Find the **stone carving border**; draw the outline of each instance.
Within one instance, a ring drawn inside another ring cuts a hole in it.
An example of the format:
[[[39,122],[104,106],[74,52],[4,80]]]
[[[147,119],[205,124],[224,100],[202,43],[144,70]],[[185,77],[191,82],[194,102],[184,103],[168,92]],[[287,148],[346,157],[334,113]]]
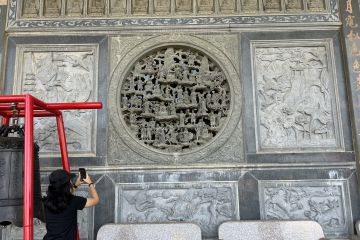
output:
[[[242,84],[240,81],[239,75],[234,64],[220,49],[204,39],[195,36],[179,34],[171,34],[152,37],[137,44],[131,43],[130,48],[122,52],[120,60],[110,78],[109,89],[109,107],[110,123],[115,129],[119,139],[136,153],[155,162],[164,164],[171,163],[179,164],[184,163],[196,163],[210,155],[216,151],[225,144],[227,149],[225,154],[233,155],[235,150],[229,150],[243,147],[241,146],[234,146],[234,142],[226,144],[234,133],[238,125],[241,124],[242,104]],[[132,135],[123,119],[120,106],[121,98],[120,92],[122,84],[128,73],[136,61],[144,54],[144,50],[150,52],[160,47],[171,45],[189,47],[204,53],[215,61],[222,69],[227,79],[230,86],[231,96],[231,104],[227,121],[224,125],[224,127],[213,140],[206,145],[194,151],[180,154],[176,153],[164,153],[153,149],[139,143]],[[236,156],[240,162],[243,156]],[[111,149],[110,144],[107,148]],[[242,138],[241,135],[236,138]],[[240,154],[244,155],[242,150]]]
[[[8,29],[47,28],[67,28],[71,29],[76,28],[106,28],[113,27],[150,26],[188,25],[193,26],[199,25],[244,24],[262,24],[285,23],[314,23],[319,22],[340,23],[339,8],[336,0],[330,0],[330,7],[329,12],[324,13],[301,15],[297,14],[291,15],[285,15],[281,14],[277,15],[252,15],[232,16],[210,17],[185,17],[179,18],[173,17],[159,18],[155,17],[147,18],[143,17],[135,18],[127,18],[117,19],[109,18],[93,19],[89,18],[85,19],[75,19],[63,20],[59,19],[47,20],[33,19],[35,20],[24,19],[20,19],[21,0],[10,0],[8,8],[8,18],[7,27]]]
[[[260,215],[261,219],[268,220],[274,219],[285,220],[314,220],[318,222],[322,225],[324,232],[327,237],[346,237],[352,234],[352,217],[349,188],[349,182],[346,180],[327,180],[263,180],[259,181],[258,189],[259,193]],[[343,222],[341,227],[337,227],[325,225],[324,222],[337,225],[336,217],[342,218]],[[266,188],[273,189],[269,191],[279,191],[269,198],[265,192]],[[277,215],[275,211],[270,211],[266,207],[268,202],[273,209],[278,210]],[[336,195],[335,188],[342,195]],[[336,202],[337,199],[342,202]],[[302,215],[301,218],[296,216]],[[340,210],[333,210],[337,208]]]
[[[42,44],[18,44],[16,47],[16,57],[14,74],[13,89],[13,94],[21,94],[23,91],[23,84],[24,80],[22,76],[23,74],[23,66],[22,61],[24,61],[24,55],[27,51],[40,53],[43,52],[61,52],[59,53],[74,52],[89,51],[93,52],[93,65],[95,69],[92,69],[93,73],[93,82],[91,82],[92,87],[91,91],[92,99],[91,101],[96,101],[98,97],[98,64],[99,50],[97,44],[75,44],[68,45],[60,44],[55,44],[50,46]],[[69,152],[72,156],[81,157],[92,157],[96,156],[97,142],[97,111],[87,110],[91,117],[91,126],[92,126],[90,139],[89,142],[89,149],[84,151],[74,151],[69,150]],[[43,152],[40,152],[41,157],[53,157],[58,155],[58,151],[47,151]],[[64,113],[64,117],[65,116],[72,113]],[[66,122],[66,117],[65,120],[65,129],[67,124]],[[46,98],[42,100],[47,101]],[[50,119],[54,121],[56,120]],[[69,143],[69,136],[68,141]],[[35,132],[36,135],[36,129]]]
[[[334,54],[333,43],[332,39],[317,40],[313,39],[292,39],[290,40],[253,40],[250,42],[251,50],[252,67],[251,71],[253,82],[254,110],[256,146],[257,152],[262,153],[272,153],[281,151],[281,153],[296,152],[317,152],[326,150],[329,151],[344,151],[345,147],[343,133],[342,120],[341,116],[339,91],[337,81],[338,83]],[[323,146],[319,145],[315,147],[306,146],[282,147],[266,147],[262,146],[260,130],[259,101],[257,91],[258,89],[255,68],[255,48],[260,47],[266,48],[269,47],[273,48],[280,47],[288,48],[295,47],[324,47],[326,50],[327,60],[327,64],[329,71],[329,87],[331,95],[332,115],[334,123],[334,135],[336,146]]]
[[[220,213],[233,213],[232,220],[240,220],[238,188],[238,182],[234,181],[209,181],[204,182],[158,182],[136,183],[119,183],[115,185],[115,223],[155,222],[159,221],[164,222],[161,217],[166,217],[167,221],[184,221],[189,222],[192,217],[192,223],[197,223],[202,229],[202,236],[213,238],[217,236],[217,228],[216,224],[220,225],[222,221],[227,221],[231,219],[225,220],[226,217]],[[217,211],[198,211],[201,207],[211,208]],[[231,192],[223,192],[224,188],[231,189]],[[141,219],[143,215],[152,220]],[[165,211],[169,207],[175,211]],[[167,219],[173,217],[175,220]],[[204,221],[212,222],[207,224]],[[202,215],[206,219],[201,219]],[[148,216],[147,213],[154,216]],[[220,195],[223,193],[227,196]],[[231,199],[229,204],[228,198]]]

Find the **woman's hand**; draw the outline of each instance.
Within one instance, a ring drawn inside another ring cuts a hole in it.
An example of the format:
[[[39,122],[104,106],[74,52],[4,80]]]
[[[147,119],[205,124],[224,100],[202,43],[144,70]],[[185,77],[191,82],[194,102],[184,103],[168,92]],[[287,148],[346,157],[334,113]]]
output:
[[[92,183],[92,181],[89,175],[87,174],[86,173],[86,177],[87,178],[83,179],[83,183],[84,182],[88,184]]]
[[[78,187],[79,186],[80,186],[82,182],[81,183],[80,171],[78,175],[78,176],[74,185]]]

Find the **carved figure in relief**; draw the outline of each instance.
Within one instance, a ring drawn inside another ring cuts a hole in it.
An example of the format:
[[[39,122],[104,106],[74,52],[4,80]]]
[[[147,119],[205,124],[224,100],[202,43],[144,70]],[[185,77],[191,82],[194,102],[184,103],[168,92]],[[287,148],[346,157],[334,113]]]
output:
[[[83,0],[67,0],[66,3],[66,14],[70,16],[78,16],[83,14],[83,7],[84,3]]]
[[[112,15],[121,15],[126,14],[127,10],[127,4],[126,0],[111,0],[110,3],[110,11]]]
[[[297,186],[291,187],[279,186],[281,187],[272,187],[264,189],[265,193],[265,199],[264,208],[265,206],[266,219],[293,220],[307,219],[316,221],[323,227],[324,231],[330,230],[336,227],[340,228],[346,225],[344,214],[341,204],[342,200],[342,196],[339,187],[295,187]]]
[[[148,0],[133,0],[133,12],[135,13],[139,13],[144,14],[148,13]]]
[[[44,15],[55,16],[53,17],[58,16],[60,15],[61,3],[59,0],[46,0],[48,1],[44,1]]]
[[[105,1],[103,0],[90,0],[89,5],[89,14],[98,15],[104,15],[105,13]]]
[[[259,9],[259,5],[258,0],[243,0],[242,3],[242,10],[247,13],[254,13],[258,11]]]
[[[264,11],[266,12],[281,11],[281,1],[279,0],[265,0],[263,1],[264,7]]]
[[[301,48],[287,48],[276,52],[272,50],[260,51],[262,56],[258,55],[258,62],[263,70],[268,74],[258,78],[258,91],[261,128],[261,136],[263,146],[276,146],[280,147],[325,145],[330,146],[335,146],[335,134],[333,114],[334,110],[331,103],[331,89],[329,89],[330,83],[326,58],[326,53],[323,47],[309,49]],[[297,58],[291,58],[289,54],[296,54]],[[275,67],[282,70],[275,70]]]
[[[198,9],[200,13],[213,13],[214,11],[214,0],[197,0],[198,5]]]
[[[303,9],[302,1],[300,0],[286,0],[285,2],[285,6],[287,11],[302,11]]]
[[[207,57],[196,52],[194,53],[189,49],[185,50],[172,47],[168,47],[151,54],[134,64],[133,70],[124,81],[121,92],[123,101],[121,110],[128,125],[138,139],[151,146],[168,152],[177,151],[188,151],[209,141],[220,129],[220,120],[216,118],[227,118],[230,101],[228,97],[229,93],[229,87],[225,77],[218,78],[217,76],[224,76],[216,65]],[[136,116],[136,121],[131,120],[132,115]],[[197,81],[195,76],[199,76],[202,81]],[[180,126],[171,128],[168,126]],[[198,127],[198,123],[203,124]],[[209,119],[211,113],[211,122]]]
[[[28,17],[35,17],[39,15],[39,9],[40,3],[39,5],[39,0],[24,0],[23,3],[23,12],[22,10],[23,16]]]
[[[308,8],[311,11],[317,12],[324,11],[326,8],[325,1],[323,0],[307,0]]]
[[[158,14],[168,14],[170,11],[170,1],[166,0],[155,0],[154,3],[155,12]]]
[[[168,222],[169,221],[180,221],[193,222],[199,224],[205,236],[208,237],[215,236],[218,225],[223,221],[230,220],[235,218],[235,210],[233,202],[233,193],[231,188],[224,187],[202,186],[194,186],[193,188],[179,189],[175,188],[170,190],[166,189],[139,190],[134,193],[130,194],[125,193],[124,210],[122,210],[125,214],[127,221],[134,223],[154,221]],[[140,209],[135,201],[135,197],[141,197],[139,202],[144,204],[146,207]],[[128,213],[125,209],[132,209],[136,210]]]
[[[176,4],[176,12],[179,13],[192,13],[193,5],[192,7],[193,3],[193,0],[175,0]]]
[[[220,11],[223,13],[232,13],[236,11],[236,5],[235,0],[220,0],[219,3],[220,7]]]

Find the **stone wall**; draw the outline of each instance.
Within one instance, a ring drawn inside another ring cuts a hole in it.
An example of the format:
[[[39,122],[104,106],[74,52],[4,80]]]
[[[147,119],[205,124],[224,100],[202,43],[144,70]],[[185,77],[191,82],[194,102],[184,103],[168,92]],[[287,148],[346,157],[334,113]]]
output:
[[[24,1],[22,5],[10,0],[7,27],[9,34],[7,47],[4,92],[8,94],[29,93],[49,102],[103,101],[103,110],[65,112],[65,124],[72,168],[85,167],[93,177],[101,198],[101,204],[82,212],[79,218],[81,239],[94,239],[99,228],[106,223],[162,222],[181,221],[197,223],[201,227],[203,236],[208,239],[217,239],[217,227],[223,222],[231,220],[309,219],[319,222],[328,238],[345,238],[353,234],[353,222],[359,218],[355,146],[352,140],[356,129],[352,128],[354,110],[348,87],[346,55],[341,46],[343,38],[339,8],[335,0],[261,1],[156,1],[45,1]],[[35,123],[35,138],[41,147],[42,184],[45,192],[49,172],[61,166],[55,122],[39,118]],[[21,229],[12,227],[7,230],[5,239],[21,239]],[[44,225],[36,220],[36,238],[41,239],[44,233]],[[78,194],[86,194],[87,188],[82,188]]]

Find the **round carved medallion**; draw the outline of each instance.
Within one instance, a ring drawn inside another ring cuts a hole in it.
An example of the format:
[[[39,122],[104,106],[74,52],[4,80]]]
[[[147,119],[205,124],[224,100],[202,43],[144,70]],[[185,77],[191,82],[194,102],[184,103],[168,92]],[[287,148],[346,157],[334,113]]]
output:
[[[127,76],[121,87],[121,111],[123,119],[135,138],[152,148],[169,153],[185,153],[196,149],[212,141],[218,134],[224,126],[229,113],[231,96],[228,81],[220,66],[204,54],[196,50],[182,47],[163,47],[143,57],[135,63],[132,69]]]

